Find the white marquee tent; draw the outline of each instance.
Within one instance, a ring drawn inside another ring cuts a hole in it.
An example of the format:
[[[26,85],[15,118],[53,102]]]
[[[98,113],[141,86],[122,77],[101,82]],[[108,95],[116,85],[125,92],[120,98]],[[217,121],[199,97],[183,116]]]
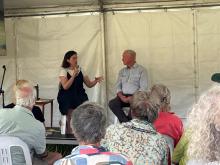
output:
[[[183,118],[185,118],[192,105],[203,91],[210,87],[212,83],[210,79],[211,75],[215,72],[220,72],[220,0],[190,0],[186,1],[176,0],[145,0],[140,1],[134,0],[51,0],[6,0],[4,5],[5,9],[5,23],[7,54],[4,56],[0,56],[0,65],[6,65],[7,69],[5,79],[3,86],[6,95],[5,100],[6,104],[11,102],[11,88],[16,79],[26,79],[30,80],[35,84],[39,84],[41,98],[51,98],[55,99],[54,106],[54,125],[58,125],[60,114],[56,99],[58,88],[58,75],[60,66],[65,52],[72,49],[76,50],[79,55],[79,62],[84,71],[92,78],[99,75],[103,75],[105,80],[102,84],[90,89],[86,89],[90,100],[98,102],[106,107],[109,100],[115,96],[115,83],[119,69],[123,67],[121,60],[121,55],[124,49],[134,49],[137,53],[137,62],[145,67],[148,71],[149,83],[149,88],[152,84],[159,83],[165,84],[171,90],[172,96],[172,110]],[[50,111],[46,111],[46,125],[49,125]],[[111,122],[113,119],[113,114],[108,110],[106,112]],[[0,76],[4,70],[1,69]]]

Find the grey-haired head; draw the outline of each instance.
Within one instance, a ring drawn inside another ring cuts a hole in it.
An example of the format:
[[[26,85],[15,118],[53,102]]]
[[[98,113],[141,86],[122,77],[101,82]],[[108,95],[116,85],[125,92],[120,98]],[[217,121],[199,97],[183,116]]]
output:
[[[150,100],[149,95],[148,93],[141,91],[137,91],[133,96],[131,103],[131,107],[132,117],[141,120],[145,120],[151,123],[153,123],[156,119],[158,116],[159,106],[152,101]]]
[[[106,117],[104,114],[104,108],[98,104],[97,103],[89,102],[85,102],[74,110],[72,116],[72,120],[73,130],[74,134],[79,142],[82,143],[82,142],[85,144],[94,144],[100,142],[103,137],[104,137],[105,133],[106,121]]]
[[[150,94],[151,92],[150,96],[151,94],[151,100],[155,102],[160,105],[160,111],[166,111],[164,112],[170,111],[171,108],[170,107],[171,94],[170,91],[165,85],[161,84],[156,84],[152,86],[151,89]]]

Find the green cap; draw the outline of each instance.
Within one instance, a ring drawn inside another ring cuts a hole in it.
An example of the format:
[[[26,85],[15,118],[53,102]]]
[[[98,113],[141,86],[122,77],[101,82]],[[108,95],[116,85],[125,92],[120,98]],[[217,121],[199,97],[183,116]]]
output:
[[[220,83],[220,73],[216,73],[212,75],[211,79],[212,81]]]

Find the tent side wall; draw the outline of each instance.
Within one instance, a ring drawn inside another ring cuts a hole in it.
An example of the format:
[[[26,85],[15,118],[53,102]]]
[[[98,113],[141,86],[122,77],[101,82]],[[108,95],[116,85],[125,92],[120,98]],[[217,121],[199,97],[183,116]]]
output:
[[[76,50],[79,54],[79,63],[85,74],[92,78],[100,75],[104,75],[105,79],[104,83],[90,89],[86,89],[90,100],[99,102],[107,108],[107,98],[110,99],[115,96],[115,84],[119,69],[123,66],[121,60],[121,55],[124,49],[134,49],[137,53],[137,62],[145,66],[148,71],[149,81],[149,88],[152,84],[159,83],[165,84],[171,90],[172,96],[172,110],[182,117],[186,117],[187,112],[195,101],[200,93],[209,88],[212,83],[210,79],[212,73],[218,72],[220,68],[219,64],[220,60],[219,52],[220,48],[220,23],[217,21],[220,14],[220,8],[187,9],[181,9],[128,11],[124,12],[110,12],[104,13],[104,22],[100,21],[102,16],[100,13],[91,13],[51,16],[35,17],[8,18],[5,20],[7,40],[7,56],[0,57],[0,65],[6,65],[7,69],[4,87],[6,94],[6,102],[9,103],[11,96],[11,87],[16,78],[27,79],[40,86],[40,97],[56,99],[58,88],[58,80],[59,68],[65,52],[71,49]],[[60,115],[57,102],[55,100],[54,125],[58,125]],[[46,111],[46,125],[49,125],[50,111]],[[111,122],[113,118],[112,113],[108,110],[108,116]],[[103,48],[103,32],[105,32],[105,48]],[[104,30],[102,28],[102,23],[105,23]]]

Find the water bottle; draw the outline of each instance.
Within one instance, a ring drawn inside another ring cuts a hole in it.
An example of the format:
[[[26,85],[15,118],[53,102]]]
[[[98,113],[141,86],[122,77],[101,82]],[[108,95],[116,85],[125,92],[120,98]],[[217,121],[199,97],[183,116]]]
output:
[[[64,135],[66,134],[66,115],[62,115],[61,118],[61,122],[60,126],[61,134]]]

